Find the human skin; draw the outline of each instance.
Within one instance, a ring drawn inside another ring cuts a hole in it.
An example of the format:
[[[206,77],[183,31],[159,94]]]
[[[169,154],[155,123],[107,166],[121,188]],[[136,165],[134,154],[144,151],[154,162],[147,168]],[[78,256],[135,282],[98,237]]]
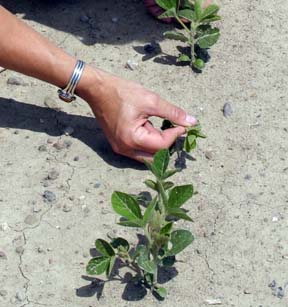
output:
[[[186,114],[184,110],[162,99],[156,94],[146,89],[137,83],[125,80],[87,64],[76,89],[76,94],[82,98],[89,104],[113,149],[117,153],[139,161],[144,159],[151,160],[155,152],[163,148],[167,148],[173,144],[177,137],[185,133],[185,126],[196,125],[196,119]],[[77,60],[52,43],[0,6],[0,66],[40,79],[61,88],[65,87],[71,76]],[[175,123],[177,127],[162,131],[153,127],[149,120],[149,116],[157,116],[168,119]]]

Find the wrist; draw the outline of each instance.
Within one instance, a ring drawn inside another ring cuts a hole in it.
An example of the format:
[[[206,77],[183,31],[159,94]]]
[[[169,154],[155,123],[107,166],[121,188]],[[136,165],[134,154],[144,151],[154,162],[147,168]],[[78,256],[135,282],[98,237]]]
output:
[[[93,102],[94,104],[95,102],[95,97],[97,102],[97,96],[99,97],[100,92],[104,82],[103,72],[95,68],[88,64],[86,64],[80,80],[76,88],[75,93],[75,94],[83,99],[89,104]]]

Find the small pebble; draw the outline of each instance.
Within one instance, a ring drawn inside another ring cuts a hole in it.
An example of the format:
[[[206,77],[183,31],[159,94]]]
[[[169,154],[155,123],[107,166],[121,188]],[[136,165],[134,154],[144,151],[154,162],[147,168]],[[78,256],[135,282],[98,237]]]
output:
[[[98,188],[102,185],[101,184],[100,182],[96,182],[94,185],[94,188]]]
[[[285,293],[284,289],[282,287],[278,287],[275,292],[275,294],[279,299],[280,297],[280,299],[284,297]]]
[[[24,291],[20,291],[16,293],[15,297],[17,301],[22,302],[26,300],[26,295]]]
[[[56,111],[60,111],[61,110],[61,106],[60,108],[59,103],[55,102],[56,101],[48,96],[46,96],[44,100],[44,105],[47,107]]]
[[[39,151],[42,152],[47,152],[47,148],[46,145],[40,145],[38,148]]]
[[[85,199],[85,195],[81,195],[81,197],[80,195],[78,199],[80,200],[84,200]]]
[[[275,216],[273,217],[272,218],[272,222],[278,222],[279,220],[280,219],[276,216]]]
[[[117,23],[119,19],[118,17],[114,17],[111,19],[113,23]]]
[[[211,160],[213,156],[213,155],[212,151],[208,150],[209,151],[205,151],[205,153],[204,153],[206,158],[209,160]]]
[[[111,212],[107,209],[106,208],[102,208],[101,210],[101,214],[105,215]]]
[[[23,246],[19,246],[15,248],[16,253],[20,255],[22,255],[24,253],[24,249]]]
[[[42,247],[38,247],[37,252],[40,253],[45,253],[45,251]]]
[[[0,251],[0,261],[2,259],[3,260],[7,260],[7,258],[6,254],[2,251]]]
[[[248,174],[244,177],[245,180],[249,180],[253,177],[249,174]]]
[[[206,301],[205,302],[209,305],[221,305],[222,303],[223,302],[219,299],[206,299]]]
[[[51,203],[55,201],[56,201],[56,197],[55,193],[54,193],[51,191],[46,190],[43,194],[43,196],[44,202]]]
[[[0,296],[2,297],[6,297],[8,295],[8,291],[7,291],[3,289],[4,290],[0,290]]]
[[[9,228],[8,223],[4,222],[0,224],[0,231],[5,231]]]
[[[246,289],[242,292],[245,294],[251,294],[251,291],[247,289]]]
[[[226,118],[231,116],[233,113],[232,107],[229,103],[225,103],[223,107],[223,114]]]
[[[53,147],[57,149],[58,150],[67,149],[71,147],[72,143],[72,141],[68,140],[58,140],[57,143],[53,144]]]
[[[74,131],[73,127],[69,126],[65,128],[64,131],[63,131],[66,136],[72,135]]]
[[[87,15],[83,15],[80,17],[80,21],[84,23],[87,23],[89,21],[89,17]]]
[[[25,218],[24,222],[25,224],[32,225],[36,224],[38,221],[38,219],[36,215],[29,215]]]
[[[15,85],[20,86],[18,85],[25,86],[29,84],[25,83],[23,79],[19,77],[10,77],[9,79],[8,77],[7,84],[10,85]]]
[[[132,60],[129,59],[126,64],[125,67],[133,71],[134,70],[138,67],[138,63],[136,61]]]
[[[59,176],[60,175],[58,171],[54,170],[51,170],[48,174],[47,179],[52,180],[56,180]]]
[[[62,210],[64,211],[62,212],[68,212],[72,211],[72,206],[70,205],[65,204],[66,205],[64,205]]]
[[[277,285],[275,280],[274,280],[267,286],[270,287],[271,289],[275,289]]]
[[[90,255],[86,252],[85,252],[82,254],[84,258],[88,258],[89,256]]]
[[[79,156],[75,156],[73,160],[75,161],[79,161]]]

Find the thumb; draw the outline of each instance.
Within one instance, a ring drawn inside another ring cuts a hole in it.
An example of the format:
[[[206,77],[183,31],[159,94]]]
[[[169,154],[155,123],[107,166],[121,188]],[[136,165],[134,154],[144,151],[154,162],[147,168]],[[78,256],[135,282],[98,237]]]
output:
[[[162,99],[160,99],[160,100],[155,107],[153,114],[155,116],[156,116],[170,120],[172,122],[177,125],[184,126],[192,126],[196,125],[197,121],[197,119],[196,118],[192,116],[187,114],[183,109],[172,104]]]

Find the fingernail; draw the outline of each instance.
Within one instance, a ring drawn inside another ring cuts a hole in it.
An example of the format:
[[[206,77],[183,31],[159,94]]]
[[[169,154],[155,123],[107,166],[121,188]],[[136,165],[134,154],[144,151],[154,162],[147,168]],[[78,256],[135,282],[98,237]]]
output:
[[[186,117],[186,122],[190,125],[195,125],[197,123],[197,119],[195,117],[188,115]]]

